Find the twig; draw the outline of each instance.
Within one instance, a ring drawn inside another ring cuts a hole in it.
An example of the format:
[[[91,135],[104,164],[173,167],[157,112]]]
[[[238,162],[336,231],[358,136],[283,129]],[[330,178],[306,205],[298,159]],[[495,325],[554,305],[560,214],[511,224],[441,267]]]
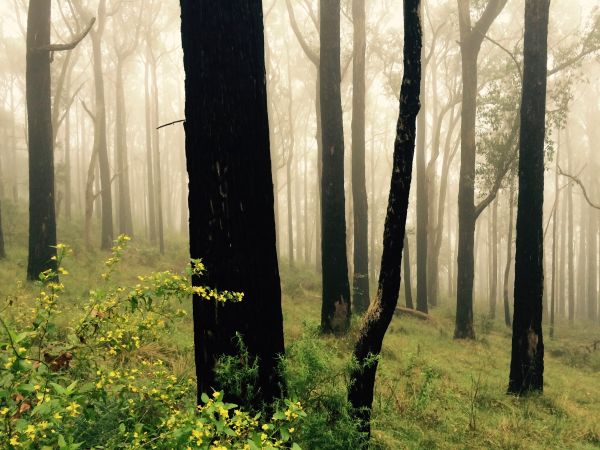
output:
[[[156,128],[157,130],[165,127],[173,125],[179,123],[185,122],[185,119],[182,119],[178,120],[161,125]]]

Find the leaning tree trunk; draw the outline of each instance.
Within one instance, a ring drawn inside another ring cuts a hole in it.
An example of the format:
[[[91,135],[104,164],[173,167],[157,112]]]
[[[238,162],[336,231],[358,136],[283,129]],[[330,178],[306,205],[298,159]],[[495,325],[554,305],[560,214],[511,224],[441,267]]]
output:
[[[320,27],[321,63],[319,68],[320,74],[320,99],[322,119],[322,175],[321,179],[322,211],[321,255],[322,269],[322,298],[321,327],[324,332],[344,332],[350,325],[350,300],[346,243],[346,228],[344,182],[344,143],[341,98],[340,37],[340,0],[321,0],[320,19]]]
[[[284,350],[280,281],[277,259],[266,91],[262,5],[257,1],[237,0],[216,3],[211,0],[181,0],[181,29],[184,57],[186,102],[185,109],[186,155],[189,178],[190,248],[192,258],[203,258],[207,273],[200,279],[194,279],[194,284],[207,284],[215,288],[244,292],[242,303],[221,303],[194,298],[193,308],[196,373],[198,381],[198,394],[219,388],[215,375],[215,364],[220,355],[233,355],[239,352],[234,338],[240,333],[252,358],[256,358],[259,366],[257,383],[252,387],[253,403],[244,407],[259,407],[263,401],[270,402],[282,392],[282,380],[278,365]]]
[[[519,162],[519,184],[516,238],[514,308],[512,351],[508,392],[514,394],[543,390],[544,350],[542,329],[543,289],[543,211],[544,189],[544,151],[547,63],[547,45],[549,10],[550,0],[528,0],[525,7],[523,90],[521,104],[521,115]]]
[[[357,366],[352,371],[348,397],[360,421],[360,428],[370,434],[370,421],[377,365],[377,359],[370,361],[370,356],[376,356],[380,354],[384,336],[396,308],[399,293],[402,252],[404,241],[415,145],[416,119],[420,107],[419,103],[421,70],[421,54],[422,40],[419,10],[420,0],[404,0],[404,72],[400,96],[400,111],[397,127],[391,182],[383,239],[384,241],[377,295],[366,313],[354,351]]]
[[[365,170],[365,75],[366,25],[365,0],[353,0],[352,7],[354,29],[353,86],[352,129],[352,184],[354,227],[354,256],[353,291],[353,303],[356,312],[363,313],[367,310],[369,304],[368,237],[368,209]]]
[[[42,48],[50,45],[51,13],[51,0],[36,0],[30,2],[28,14],[27,29],[26,88],[29,158],[29,250],[27,276],[28,280],[37,280],[40,273],[50,269],[56,269],[56,234],[53,138],[51,115],[51,92],[50,53]]]

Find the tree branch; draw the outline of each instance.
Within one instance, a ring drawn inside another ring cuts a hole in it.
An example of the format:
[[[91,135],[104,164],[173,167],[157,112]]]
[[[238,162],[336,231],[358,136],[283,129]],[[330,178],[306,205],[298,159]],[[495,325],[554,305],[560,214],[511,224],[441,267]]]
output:
[[[569,179],[579,186],[583,194],[586,201],[592,208],[600,210],[600,204],[596,204],[591,200],[583,183],[578,177],[567,173],[563,172],[559,165],[557,165],[559,175],[567,177]]]
[[[317,67],[319,67],[320,59],[319,55],[312,49],[310,47],[304,38],[298,26],[295,16],[293,8],[290,2],[290,0],[286,0],[286,4],[288,11],[289,16],[292,29],[299,43],[306,55],[313,64]]]
[[[36,49],[36,51],[46,51],[50,52],[65,51],[71,50],[75,48],[87,35],[90,31],[94,24],[96,20],[95,18],[92,18],[90,22],[80,35],[76,36],[71,42],[64,44],[51,44],[47,46],[41,47]]]

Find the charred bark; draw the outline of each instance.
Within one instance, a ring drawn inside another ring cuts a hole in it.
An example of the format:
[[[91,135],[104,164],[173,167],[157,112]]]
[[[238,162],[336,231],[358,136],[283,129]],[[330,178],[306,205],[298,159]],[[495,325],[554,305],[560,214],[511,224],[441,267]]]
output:
[[[394,151],[393,167],[383,239],[384,243],[377,294],[366,313],[354,351],[354,355],[357,365],[352,371],[348,397],[360,421],[360,428],[369,435],[377,360],[369,358],[379,356],[384,336],[396,308],[399,293],[401,265],[415,146],[416,119],[420,106],[419,101],[420,91],[422,38],[419,9],[420,0],[404,0],[404,72],[400,96],[400,109]]]
[[[234,339],[237,333],[241,334],[251,356],[258,359],[259,369],[257,384],[253,386],[254,400],[252,407],[271,401],[282,393],[282,380],[277,366],[284,349],[280,282],[275,241],[274,201],[271,168],[267,106],[262,6],[261,2],[242,0],[215,3],[209,0],[180,0],[182,23],[181,31],[184,56],[186,103],[186,153],[189,178],[190,250],[192,258],[202,258],[207,271],[203,279],[193,279],[195,284],[207,284],[215,288],[244,292],[242,303],[218,303],[195,298],[193,308],[196,373],[198,381],[198,395],[217,387],[214,370],[216,361],[221,355],[232,355],[238,352]]]
[[[524,62],[519,155],[519,184],[516,238],[514,305],[512,352],[508,393],[517,394],[543,390],[544,348],[542,329],[542,318],[544,281],[543,262],[543,211],[544,189],[544,147],[547,68],[547,45],[549,10],[550,0],[531,0],[525,3]]]

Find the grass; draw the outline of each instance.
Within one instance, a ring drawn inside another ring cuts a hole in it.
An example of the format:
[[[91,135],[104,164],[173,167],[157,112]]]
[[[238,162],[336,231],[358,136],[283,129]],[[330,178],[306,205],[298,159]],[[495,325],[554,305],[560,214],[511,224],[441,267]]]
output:
[[[519,398],[506,395],[510,350],[510,333],[499,320],[491,323],[481,317],[476,320],[478,339],[474,341],[456,341],[452,338],[453,312],[449,306],[435,309],[432,314],[434,320],[427,322],[405,316],[394,318],[385,339],[378,374],[374,407],[372,448],[382,449],[600,449],[600,349],[591,353],[585,348],[600,336],[598,325],[580,324],[575,329],[559,321],[555,340],[546,340],[545,392],[542,396]],[[291,269],[282,263],[283,306],[287,347],[300,342],[308,328],[315,327],[320,317],[319,278],[312,268],[302,266]],[[99,284],[102,264],[108,253],[98,251],[86,252],[81,241],[81,228],[74,224],[60,239],[73,245],[74,253],[64,265],[72,274],[68,277],[64,311],[77,308],[79,299],[86,290]],[[185,241],[169,239],[168,255],[161,255],[145,243],[133,241],[116,276],[115,283],[134,284],[136,276],[158,270],[182,270],[187,261]],[[16,284],[24,278],[26,263],[26,230],[14,223],[20,215],[17,210],[12,217],[7,213],[6,235],[8,259],[0,262],[0,294],[8,298],[19,290],[27,292],[35,289],[25,282],[20,289]],[[192,325],[189,319],[175,334],[166,336],[139,351],[163,357],[177,376],[193,377]],[[323,359],[333,366],[341,367],[348,363],[359,325],[359,318],[354,318],[351,332],[343,337],[318,336],[321,346],[314,351],[328,352]]]

